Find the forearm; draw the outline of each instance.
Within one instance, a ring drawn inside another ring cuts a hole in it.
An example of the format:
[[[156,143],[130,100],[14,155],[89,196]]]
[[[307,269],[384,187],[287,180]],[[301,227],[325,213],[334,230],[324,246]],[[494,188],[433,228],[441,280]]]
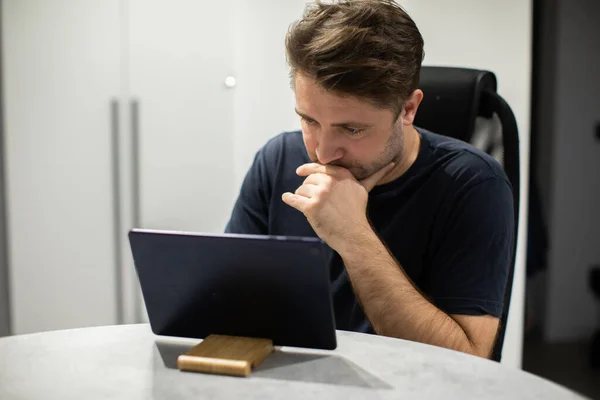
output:
[[[486,357],[488,350],[476,345],[458,322],[432,304],[413,284],[400,266],[374,232],[370,230],[362,235],[360,244],[340,253],[344,262],[355,292],[368,318],[377,334],[426,343]]]

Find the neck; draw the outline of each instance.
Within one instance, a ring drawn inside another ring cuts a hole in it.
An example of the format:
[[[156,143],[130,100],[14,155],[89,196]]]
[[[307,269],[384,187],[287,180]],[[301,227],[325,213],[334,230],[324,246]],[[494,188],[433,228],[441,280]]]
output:
[[[394,181],[403,175],[417,159],[420,149],[421,139],[420,135],[413,125],[409,125],[404,132],[404,145],[402,154],[398,157],[400,161],[396,165],[377,185],[382,185]]]

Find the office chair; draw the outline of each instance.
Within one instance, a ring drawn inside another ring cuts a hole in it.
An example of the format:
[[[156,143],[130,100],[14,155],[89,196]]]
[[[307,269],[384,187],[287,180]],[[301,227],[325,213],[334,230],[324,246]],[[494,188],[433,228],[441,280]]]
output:
[[[471,144],[491,155],[502,164],[513,189],[514,203],[514,239],[500,327],[492,355],[493,360],[500,361],[504,339],[512,289],[518,228],[520,189],[520,160],[518,131],[515,117],[510,107],[497,92],[497,83],[495,75],[488,71],[461,68],[425,66],[421,69],[420,88],[425,94],[415,119],[415,125],[439,134],[462,140]]]

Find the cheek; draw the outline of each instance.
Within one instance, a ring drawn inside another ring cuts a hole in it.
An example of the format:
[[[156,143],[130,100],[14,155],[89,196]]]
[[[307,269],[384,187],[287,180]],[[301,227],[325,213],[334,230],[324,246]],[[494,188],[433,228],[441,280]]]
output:
[[[389,133],[385,132],[380,132],[379,134],[373,135],[365,139],[364,147],[365,151],[368,151],[372,155],[376,155],[384,152],[386,148],[389,143]]]
[[[372,141],[369,137],[358,140],[351,140],[347,141],[345,148],[347,157],[353,160],[363,162],[367,161],[371,158],[374,149]]]
[[[315,153],[317,145],[317,142],[316,137],[313,132],[312,133],[310,129],[303,128],[302,131],[303,138],[305,146],[309,154],[310,155]]]
[[[386,151],[386,145],[387,141],[380,135],[370,135],[358,140],[349,140],[346,144],[346,155],[349,161],[358,164],[367,165],[379,158],[382,153]]]

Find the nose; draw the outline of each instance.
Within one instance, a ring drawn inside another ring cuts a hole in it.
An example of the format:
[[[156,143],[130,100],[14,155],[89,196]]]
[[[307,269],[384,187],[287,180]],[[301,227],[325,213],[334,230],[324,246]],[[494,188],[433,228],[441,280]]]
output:
[[[322,132],[319,138],[315,152],[317,156],[319,163],[324,164],[329,164],[343,157],[343,151],[337,142],[335,138],[334,133]]]

